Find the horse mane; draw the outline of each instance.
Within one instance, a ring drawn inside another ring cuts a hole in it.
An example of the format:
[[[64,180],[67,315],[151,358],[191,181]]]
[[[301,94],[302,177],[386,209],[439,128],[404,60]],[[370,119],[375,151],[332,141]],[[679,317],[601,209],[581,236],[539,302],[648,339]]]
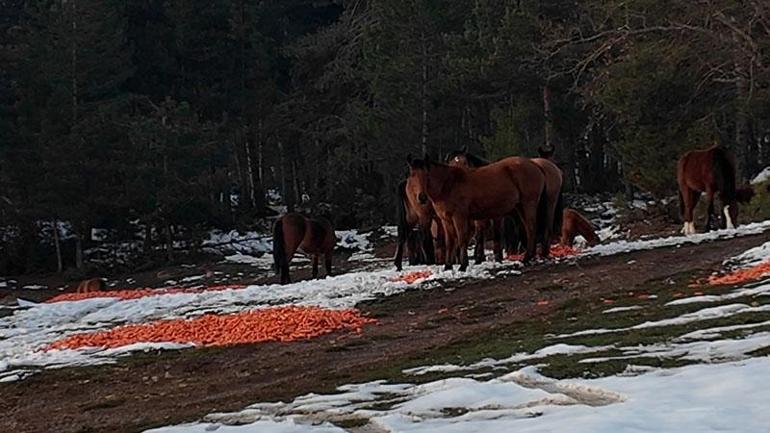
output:
[[[715,146],[710,150],[712,154],[714,170],[714,177],[717,189],[720,192],[723,202],[727,204],[736,202],[736,174],[735,165],[733,161],[732,156],[727,150],[720,146]]]
[[[447,156],[445,160],[447,162],[458,156],[464,156],[470,165],[472,167],[476,168],[488,165],[491,163],[489,161],[476,155],[471,153],[464,149],[451,151]]]

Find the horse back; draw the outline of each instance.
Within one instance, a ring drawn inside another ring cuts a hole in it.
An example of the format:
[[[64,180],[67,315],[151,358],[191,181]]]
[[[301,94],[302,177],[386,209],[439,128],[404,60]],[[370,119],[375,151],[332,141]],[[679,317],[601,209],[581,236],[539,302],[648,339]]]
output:
[[[103,280],[99,278],[94,278],[90,279],[81,281],[77,287],[76,292],[79,293],[86,293],[99,291],[103,291],[105,288],[105,284]]]

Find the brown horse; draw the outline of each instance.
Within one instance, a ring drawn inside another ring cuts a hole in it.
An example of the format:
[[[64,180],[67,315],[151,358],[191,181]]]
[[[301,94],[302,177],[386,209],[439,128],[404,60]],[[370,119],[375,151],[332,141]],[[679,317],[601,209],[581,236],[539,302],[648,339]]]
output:
[[[546,185],[546,193],[548,201],[545,225],[539,228],[537,241],[541,246],[541,255],[546,258],[549,254],[549,242],[552,234],[560,232],[562,223],[563,197],[562,191],[563,181],[562,171],[549,159],[541,157],[530,159],[544,172]],[[483,231],[485,226],[492,225],[496,243],[501,232],[505,232],[506,244],[511,246],[516,235],[510,230],[502,230],[506,226],[504,221],[499,219],[488,221],[476,221],[477,243],[476,258],[479,263],[479,239],[481,244],[481,255],[483,260]],[[466,148],[448,154],[447,159],[451,165],[477,168],[489,164],[486,160],[467,152]],[[502,261],[502,252],[499,245],[495,245],[495,257]]]
[[[479,264],[483,262],[485,258],[484,248],[487,231],[491,229],[493,241],[493,248],[495,260],[500,262],[503,259],[501,239],[503,230],[503,222],[502,218],[487,220],[478,220],[474,221],[475,240],[475,248],[474,253],[475,263]],[[461,150],[450,152],[445,159],[446,163],[451,166],[462,167],[473,169],[489,165],[488,161],[468,152],[467,147],[463,147]]]
[[[76,293],[85,293],[103,291],[107,288],[104,280],[100,278],[92,278],[80,282],[76,289]]]
[[[398,217],[397,230],[397,246],[394,261],[397,270],[401,270],[405,246],[408,259],[410,265],[435,263],[435,252],[432,237],[430,233],[430,228],[434,212],[430,203],[422,205],[417,203],[415,194],[410,194],[407,190],[407,181],[399,183],[397,202]]]
[[[469,230],[471,221],[499,218],[514,214],[518,215],[527,234],[527,249],[524,259],[528,262],[535,254],[535,237],[540,217],[545,218],[547,200],[545,193],[545,176],[539,167],[526,158],[510,157],[474,170],[432,162],[427,158],[409,161],[410,171],[408,183],[418,189],[418,201],[423,204],[430,201],[444,226],[446,249],[446,258],[445,269],[451,269],[456,255],[459,259],[461,272],[466,270],[468,263],[467,248],[469,240]]]
[[[708,213],[706,226],[709,231],[712,227],[714,212],[714,195],[718,192],[720,196],[724,218],[719,227],[733,229],[737,223],[739,201],[745,203],[750,201],[754,193],[751,188],[744,188],[736,189],[736,170],[733,156],[725,149],[717,144],[705,150],[699,150],[687,152],[679,159],[677,167],[677,177],[679,189],[680,213],[684,222],[682,232],[686,235],[695,234],[695,228],[693,218],[693,212],[701,193],[705,192],[707,197]]]
[[[327,277],[332,275],[332,262],[333,250],[336,243],[335,233],[329,221],[322,218],[307,218],[297,213],[289,213],[278,219],[273,227],[273,253],[275,269],[281,275],[281,284],[290,283],[289,266],[296,251],[312,256],[312,277],[317,279],[319,258],[323,254]]]
[[[571,247],[577,235],[581,235],[587,242],[589,246],[597,245],[600,241],[594,230],[593,225],[585,217],[575,210],[567,207],[563,212],[563,223],[561,229],[561,236],[559,241],[561,245]],[[554,236],[559,236],[556,232]]]

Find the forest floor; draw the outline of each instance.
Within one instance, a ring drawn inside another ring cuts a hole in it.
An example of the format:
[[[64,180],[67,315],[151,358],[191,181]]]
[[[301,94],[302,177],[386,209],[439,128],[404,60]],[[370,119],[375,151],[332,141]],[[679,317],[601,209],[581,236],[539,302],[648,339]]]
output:
[[[415,378],[404,373],[411,368],[452,363],[461,365],[542,348],[548,334],[618,324],[616,316],[601,313],[610,306],[631,306],[640,309],[624,318],[652,320],[663,316],[664,303],[695,290],[689,286],[693,280],[723,269],[723,260],[770,241],[770,231],[759,234],[601,256],[594,255],[558,262],[542,263],[490,279],[458,280],[355,303],[359,311],[380,323],[364,327],[360,334],[334,334],[292,343],[268,343],[222,348],[203,348],[137,353],[119,359],[113,364],[45,369],[22,380],[0,384],[0,431],[19,433],[34,432],[138,432],[149,428],[195,421],[215,412],[236,412],[256,402],[289,401],[309,393],[331,393],[340,385],[385,379],[391,382],[421,382],[446,376],[428,374]],[[608,362],[598,369],[556,358],[545,371],[556,377],[601,376],[623,370],[628,365]],[[392,431],[374,428],[367,420],[347,420],[333,423],[349,432]],[[229,266],[226,271],[251,283],[269,283],[273,277],[256,277],[243,268]],[[33,291],[5,295],[22,297],[32,294],[39,301],[55,292]],[[157,284],[150,275],[133,277],[139,286]],[[672,367],[681,363],[653,360],[653,367]],[[375,256],[387,257],[392,247],[378,247]],[[213,268],[212,263],[190,270],[190,274]],[[664,340],[671,336],[662,332],[657,338]],[[366,266],[389,266],[378,261]]]

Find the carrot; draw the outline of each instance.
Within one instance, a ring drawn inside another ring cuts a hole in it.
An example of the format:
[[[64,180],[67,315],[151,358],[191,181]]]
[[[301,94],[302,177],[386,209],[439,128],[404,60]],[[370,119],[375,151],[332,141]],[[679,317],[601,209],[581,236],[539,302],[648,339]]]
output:
[[[733,285],[753,281],[770,276],[770,260],[768,260],[747,268],[737,269],[722,275],[711,275],[705,281],[698,281],[690,286],[692,289],[706,284],[714,286],[715,285]]]
[[[416,271],[405,274],[391,279],[391,281],[402,281],[408,284],[412,284],[418,280],[430,277],[432,274],[432,270],[426,270],[422,271]]]
[[[148,288],[101,291],[88,292],[84,293],[64,293],[47,300],[46,303],[51,303],[67,301],[77,301],[87,299],[106,297],[112,297],[124,300],[138,299],[143,297],[182,293],[198,293],[208,291],[221,291],[231,289],[242,289],[246,287],[245,285],[234,284],[232,285],[219,285],[207,287],[186,288],[182,287],[169,287],[157,289]]]
[[[551,246],[550,251],[550,256],[553,258],[560,258],[573,256],[577,255],[581,252],[579,249],[561,245],[557,244]],[[507,260],[512,261],[519,261],[523,260],[523,254],[513,254],[506,257]]]
[[[141,342],[161,342],[190,343],[200,346],[226,346],[274,341],[288,342],[316,337],[342,329],[360,333],[364,325],[378,323],[374,319],[362,317],[357,310],[334,310],[317,307],[305,307],[290,306],[262,309],[227,315],[208,314],[191,320],[164,320],[143,324],[122,326],[106,331],[73,335],[56,341],[43,350],[64,349],[76,349],[84,347],[96,347],[113,348]]]

